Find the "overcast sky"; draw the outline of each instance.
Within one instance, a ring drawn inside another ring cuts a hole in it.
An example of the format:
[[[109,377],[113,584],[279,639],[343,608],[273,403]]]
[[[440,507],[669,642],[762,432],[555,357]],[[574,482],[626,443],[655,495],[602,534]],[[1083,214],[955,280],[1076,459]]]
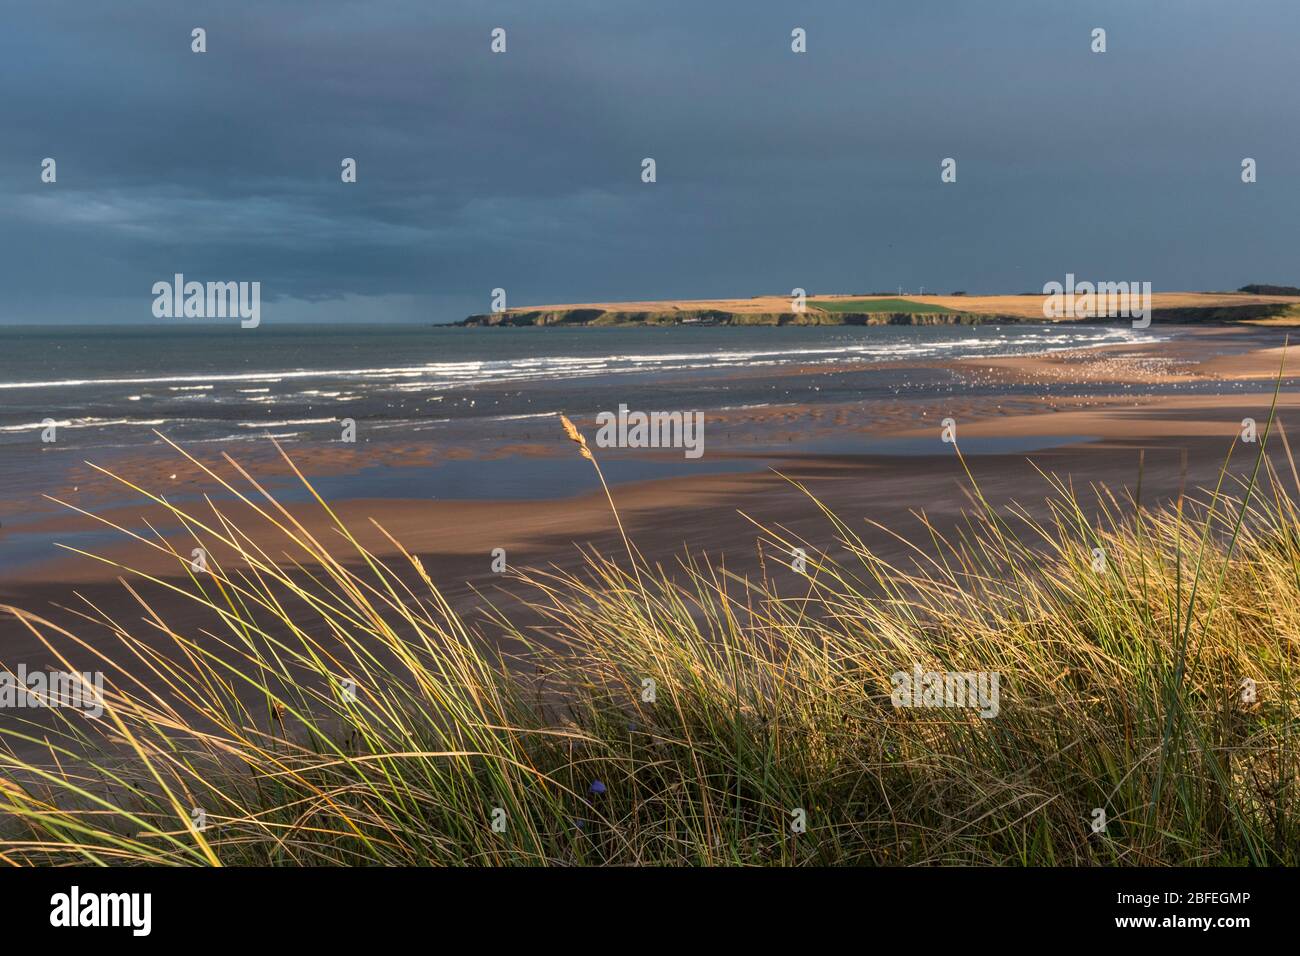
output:
[[[442,321],[489,309],[492,288],[505,287],[510,305],[601,300],[892,290],[987,293],[1038,290],[1050,279],[1147,280],[1158,290],[1234,288],[1249,282],[1300,283],[1300,5],[1291,0],[980,0],[722,0],[362,0],[152,0],[105,3],[44,1],[5,5],[0,33],[0,322],[152,321],[152,284],[181,271],[189,280],[261,281],[265,320]],[[1242,157],[1258,160],[1258,183],[1241,183]],[[358,183],[340,182],[342,158],[357,159]],[[492,28],[507,30],[507,53],[489,51]],[[940,162],[957,159],[957,183],[940,183]],[[207,29],[207,53],[191,53],[192,28]],[[1106,28],[1107,53],[1090,52],[1092,28]],[[792,28],[806,28],[808,53],[791,52]],[[40,182],[43,158],[57,160],[57,184]],[[641,183],[642,158],[657,160],[657,183]]]

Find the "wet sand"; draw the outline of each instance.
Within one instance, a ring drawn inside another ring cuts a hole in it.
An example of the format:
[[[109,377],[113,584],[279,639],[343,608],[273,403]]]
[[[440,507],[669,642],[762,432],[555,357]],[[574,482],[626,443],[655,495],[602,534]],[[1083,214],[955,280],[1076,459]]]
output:
[[[1243,418],[1266,422],[1281,353],[1272,340],[1212,331],[1163,348],[1123,347],[1028,357],[933,363],[973,380],[1006,382],[1004,395],[728,410],[709,417],[710,455],[730,456],[738,470],[616,484],[612,493],[628,533],[651,562],[671,568],[686,554],[724,560],[734,573],[796,574],[771,555],[760,564],[758,523],[805,543],[810,552],[838,548],[832,526],[795,480],[843,518],[888,560],[909,560],[904,544],[869,527],[878,521],[907,537],[920,529],[913,512],[922,512],[941,529],[956,526],[968,504],[969,481],[953,447],[940,439],[940,419],[956,419],[958,444],[1041,438],[1036,450],[998,453],[995,444],[965,460],[986,499],[1000,506],[1013,502],[1044,518],[1049,488],[1037,469],[1069,479],[1085,498],[1089,484],[1103,484],[1120,496],[1141,484],[1144,505],[1157,505],[1181,492],[1212,485],[1230,449],[1236,474],[1248,470],[1256,447],[1238,442]],[[418,557],[437,587],[473,622],[487,602],[513,606],[520,585],[491,570],[492,549],[504,548],[511,568],[579,568],[584,546],[614,557],[624,548],[608,503],[599,491],[539,500],[428,500],[358,497],[329,503],[364,548],[383,559],[397,556],[380,526]],[[124,495],[88,469],[84,481],[64,495],[106,520],[143,531],[144,541],[115,534],[93,549],[100,559],[70,554],[16,569],[0,578],[0,600],[64,625],[94,647],[114,644],[108,617],[142,638],[159,630],[136,596],[147,600],[171,629],[189,634],[218,625],[211,612],[166,587],[187,582],[184,567],[198,541],[221,563],[231,554],[201,531],[196,539],[157,503],[95,505]],[[163,464],[152,458],[118,461],[113,469],[134,484],[169,495],[213,490],[215,483],[176,453]],[[7,615],[0,618],[0,667],[51,667],[56,662],[29,629]],[[271,555],[296,553],[292,542],[246,505],[220,500],[217,507]],[[311,477],[355,467],[358,449],[292,449],[294,460]],[[318,540],[336,543],[345,562],[350,546],[318,504],[298,500],[289,511]],[[24,527],[59,537],[103,528],[98,519],[72,512],[41,517]],[[577,456],[555,421],[552,435],[508,447],[509,457]],[[1024,387],[1045,380],[1115,384],[1110,393],[1043,395]],[[392,467],[428,459],[431,450],[409,444],[365,451]],[[1300,434],[1300,398],[1283,388],[1278,415],[1288,434]],[[251,474],[283,476],[290,470],[267,447],[245,464]],[[200,460],[244,489],[249,485],[208,449]],[[1156,387],[1186,382],[1202,389],[1184,394],[1155,394]],[[1292,475],[1280,441],[1269,449],[1281,475]],[[88,648],[72,648],[72,664],[90,667],[95,657]],[[194,498],[194,514],[213,524],[211,507]],[[419,592],[423,585],[408,567],[401,574]],[[869,453],[894,441],[904,453]]]

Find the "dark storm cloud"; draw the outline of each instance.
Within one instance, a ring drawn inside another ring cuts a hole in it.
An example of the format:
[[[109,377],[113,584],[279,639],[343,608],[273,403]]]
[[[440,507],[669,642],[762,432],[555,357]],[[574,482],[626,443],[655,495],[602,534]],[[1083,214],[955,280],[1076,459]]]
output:
[[[1300,282],[1290,243],[1297,216],[1297,67],[1292,48],[1300,17],[1294,3],[1132,2],[736,2],[266,2],[87,4],[50,1],[7,13],[0,43],[2,321],[148,320],[151,283],[180,271],[195,279],[262,280],[268,318],[446,319],[486,308],[491,288],[505,286],[512,304],[608,299],[913,288],[1024,292],[1071,271],[1091,277],[1152,280],[1158,289],[1230,288],[1249,281]],[[1259,160],[1260,183],[1244,187],[1237,175],[1243,155]],[[939,184],[939,160],[958,158],[958,183]],[[791,27],[808,29],[809,54],[790,53]],[[340,184],[339,161],[356,157],[360,182]],[[489,54],[489,31],[507,29],[509,53]],[[38,182],[42,157],[58,160],[58,184]],[[639,182],[641,157],[657,159],[659,183]],[[1092,27],[1108,29],[1108,53],[1088,51]],[[208,53],[190,53],[190,29],[208,30]]]

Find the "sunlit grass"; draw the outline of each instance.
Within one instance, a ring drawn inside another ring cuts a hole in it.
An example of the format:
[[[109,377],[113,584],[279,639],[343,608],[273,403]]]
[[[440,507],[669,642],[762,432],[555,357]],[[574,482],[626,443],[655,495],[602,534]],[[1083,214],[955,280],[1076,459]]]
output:
[[[285,555],[267,554],[212,501],[186,509],[154,496],[214,558],[205,573],[192,570],[189,548],[139,537],[176,558],[176,576],[126,575],[141,604],[128,618],[86,611],[116,635],[93,646],[112,675],[99,721],[62,709],[39,727],[6,714],[0,758],[0,860],[17,863],[352,865],[503,864],[1294,864],[1300,861],[1295,743],[1297,635],[1300,630],[1300,529],[1294,473],[1275,475],[1261,446],[1249,476],[1152,512],[1099,489],[1086,501],[1048,475],[1051,519],[989,506],[973,486],[968,521],[946,536],[919,515],[909,561],[886,563],[865,544],[862,523],[826,512],[830,549],[761,528],[762,573],[740,577],[720,562],[687,555],[673,568],[651,566],[628,538],[619,558],[590,554],[581,572],[524,572],[513,583],[530,607],[469,624],[453,610],[413,554],[381,562],[337,519],[338,542],[323,543],[242,470],[239,486],[207,472],[293,542]],[[890,703],[890,674],[917,665],[936,670],[1000,673],[1001,709],[991,720],[964,709],[898,709]],[[143,596],[148,587],[170,589],[203,609],[210,624],[192,632],[172,624]],[[83,640],[29,612],[3,609],[45,644],[52,667]],[[789,569],[794,547],[808,550],[806,574]],[[791,832],[794,810],[805,811],[807,832]],[[1092,831],[1095,808],[1107,816],[1105,832]],[[493,647],[524,648],[507,659]]]

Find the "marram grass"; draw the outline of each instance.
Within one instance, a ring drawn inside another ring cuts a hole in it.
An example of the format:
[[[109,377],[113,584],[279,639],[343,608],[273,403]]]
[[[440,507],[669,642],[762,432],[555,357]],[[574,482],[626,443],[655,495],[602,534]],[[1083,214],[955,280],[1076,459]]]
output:
[[[73,646],[101,655],[107,677],[102,718],[53,709],[39,725],[6,713],[0,727],[0,859],[13,864],[528,865],[1043,865],[1296,864],[1300,859],[1295,722],[1300,623],[1300,527],[1294,474],[1275,475],[1261,449],[1249,476],[1152,512],[1099,491],[1087,505],[1050,477],[1051,519],[988,506],[975,488],[967,522],[947,538],[925,520],[909,561],[891,566],[866,547],[855,524],[827,512],[828,549],[760,528],[763,573],[742,578],[720,563],[686,557],[671,571],[649,565],[629,539],[619,560],[590,554],[582,571],[518,574],[529,606],[495,612],[472,628],[447,603],[413,554],[383,563],[337,523],[341,545],[321,543],[241,469],[247,487],[221,483],[294,541],[291,556],[267,555],[212,502],[193,510],[165,504],[199,547],[232,556],[196,573],[186,547],[139,537],[142,545],[168,549],[187,578],[149,579],[190,599],[211,622],[191,631],[167,621],[122,568],[141,605],[126,621],[87,611],[116,638],[91,644],[27,611],[3,610],[46,644],[51,667]],[[989,720],[968,709],[894,707],[890,675],[920,665],[924,670],[997,672],[1001,707]],[[805,576],[788,567],[794,547],[809,552]]]

